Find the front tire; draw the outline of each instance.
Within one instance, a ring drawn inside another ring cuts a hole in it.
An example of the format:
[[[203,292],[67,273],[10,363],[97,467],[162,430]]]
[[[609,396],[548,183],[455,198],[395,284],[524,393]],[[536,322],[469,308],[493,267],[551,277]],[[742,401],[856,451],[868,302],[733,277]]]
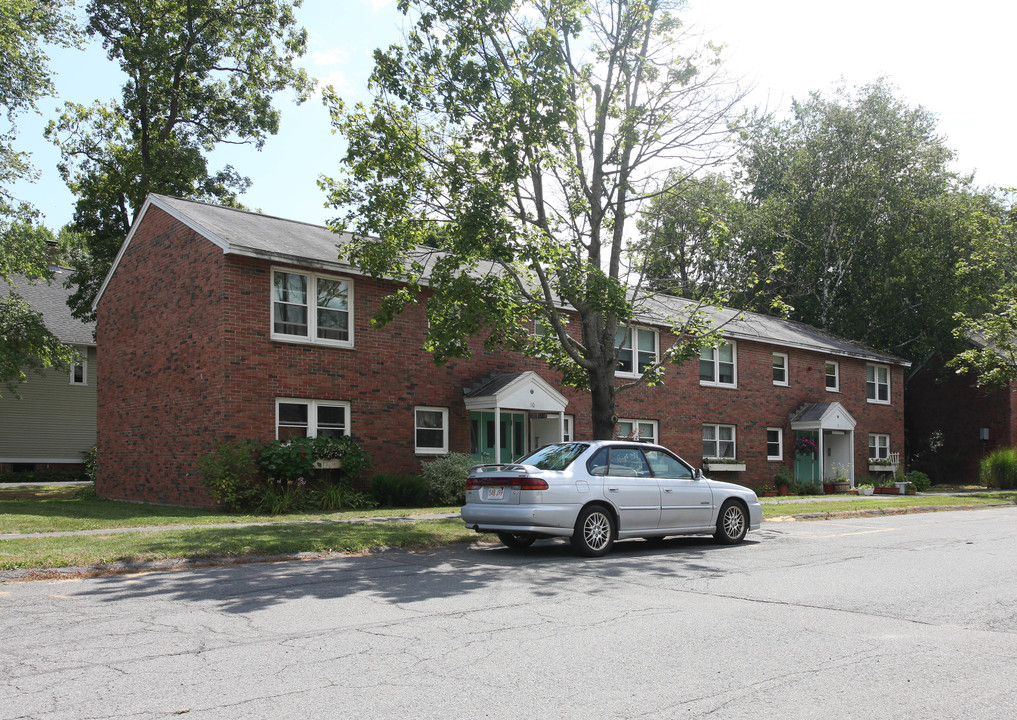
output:
[[[571,540],[573,547],[578,554],[588,557],[599,557],[607,554],[613,545],[615,537],[614,518],[607,509],[597,504],[586,508],[581,512],[577,520]]]
[[[528,548],[535,542],[535,536],[523,533],[498,533],[498,538],[503,544],[512,549],[521,550]]]
[[[728,500],[723,505],[719,514],[714,539],[722,544],[737,544],[743,540],[748,530],[748,519],[746,510],[741,504],[733,500]]]

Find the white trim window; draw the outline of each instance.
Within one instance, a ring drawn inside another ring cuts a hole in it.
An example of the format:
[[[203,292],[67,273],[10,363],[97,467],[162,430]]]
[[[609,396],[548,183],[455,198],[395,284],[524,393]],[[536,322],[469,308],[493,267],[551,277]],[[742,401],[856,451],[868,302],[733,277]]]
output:
[[[447,407],[437,407],[419,406],[414,408],[414,454],[448,454],[448,422],[449,412]]]
[[[562,442],[571,442],[573,439],[574,416],[570,415],[564,415],[562,419],[563,421],[563,431]]]
[[[890,374],[889,367],[885,365],[880,365],[868,364],[866,367],[866,398],[869,403],[890,404]]]
[[[87,361],[87,350],[83,348],[75,362],[71,364],[69,374],[69,385],[88,386]]]
[[[737,359],[736,344],[732,342],[722,342],[719,346],[702,348],[700,352],[700,384],[709,386],[736,387],[737,383],[736,358]]]
[[[616,425],[616,437],[619,439],[632,439],[645,440],[656,444],[658,435],[658,420],[619,419]]]
[[[835,361],[825,361],[825,386],[828,391],[835,392],[839,392],[839,363]]]
[[[869,454],[869,460],[886,460],[889,456],[889,434],[875,433],[868,434]]]
[[[736,459],[736,430],[734,425],[718,424],[702,424],[702,435],[703,457],[710,459]]]
[[[350,434],[350,404],[346,402],[324,401],[284,398],[276,398],[276,439],[284,441],[299,437],[316,437],[320,436],[337,437]]]
[[[349,347],[353,345],[352,313],[353,303],[353,288],[350,280],[283,269],[272,269],[271,339]]]
[[[616,333],[616,347],[619,351],[619,356],[616,372],[618,374],[636,376],[640,375],[657,362],[658,352],[658,333],[655,329],[638,327],[619,327]]]
[[[789,357],[787,353],[780,353],[774,352],[772,355],[772,378],[773,385],[780,386],[789,386],[789,376],[788,372],[789,362]]]
[[[767,443],[766,441],[767,460],[772,461],[783,461],[783,455],[782,428],[773,428],[771,427],[766,430]]]

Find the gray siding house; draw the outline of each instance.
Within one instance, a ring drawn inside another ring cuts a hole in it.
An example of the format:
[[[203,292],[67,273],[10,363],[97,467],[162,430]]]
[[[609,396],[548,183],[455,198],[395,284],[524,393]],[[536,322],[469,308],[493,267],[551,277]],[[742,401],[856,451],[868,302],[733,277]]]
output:
[[[70,291],[63,286],[68,270],[51,267],[55,274],[51,282],[40,281],[32,285],[23,277],[12,277],[14,288],[0,280],[0,294],[16,293],[42,314],[46,326],[59,340],[78,348],[81,360],[70,372],[48,370],[41,376],[32,372],[17,389],[20,399],[5,391],[0,399],[0,471],[24,471],[58,469],[80,466],[87,451],[95,445],[97,396],[95,377],[97,357],[93,323],[84,323],[72,317],[67,301]]]

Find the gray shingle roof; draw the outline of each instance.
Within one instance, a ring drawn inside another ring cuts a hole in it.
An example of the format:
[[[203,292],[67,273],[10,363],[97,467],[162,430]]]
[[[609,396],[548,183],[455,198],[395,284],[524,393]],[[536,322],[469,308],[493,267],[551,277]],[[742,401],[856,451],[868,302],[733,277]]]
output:
[[[72,291],[62,286],[71,270],[53,267],[55,274],[51,281],[37,280],[33,285],[24,276],[12,276],[11,280],[16,294],[23,298],[32,308],[41,313],[47,329],[60,340],[69,344],[84,346],[95,346],[94,336],[95,324],[83,322],[73,317],[67,301]],[[11,289],[9,284],[0,279],[0,296],[6,296]]]
[[[350,234],[337,235],[325,227],[246,211],[153,194],[149,200],[178,218],[230,253],[271,258],[311,266],[325,264],[342,267],[357,273],[348,263],[339,261],[339,245],[350,240]],[[909,366],[908,361],[795,321],[727,308],[702,307],[716,325],[723,325],[722,334],[731,339],[742,339]],[[694,305],[689,300],[665,295],[647,295],[638,302],[640,320],[648,323],[669,325],[669,319],[687,314]],[[427,265],[427,255],[437,252],[422,249],[419,259]]]

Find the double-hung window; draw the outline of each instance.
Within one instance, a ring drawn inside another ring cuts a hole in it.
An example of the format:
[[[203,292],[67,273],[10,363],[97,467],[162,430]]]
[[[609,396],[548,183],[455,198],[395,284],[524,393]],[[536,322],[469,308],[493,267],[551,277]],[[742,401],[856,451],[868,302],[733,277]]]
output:
[[[782,428],[767,428],[767,459],[770,461],[783,461]]]
[[[825,386],[828,391],[839,392],[839,363],[834,361],[825,361]]]
[[[616,347],[619,351],[617,372],[621,374],[640,375],[657,361],[658,353],[658,334],[656,330],[648,328],[628,327],[619,327],[616,334]]]
[[[874,365],[870,364],[866,366],[866,397],[868,402],[886,404],[890,404],[890,392],[889,367],[884,365]]]
[[[735,426],[723,424],[703,424],[702,432],[703,457],[710,459],[735,459]]]
[[[886,460],[889,456],[889,434],[869,434],[869,458],[872,460]]]
[[[82,348],[79,357],[70,365],[70,385],[88,385],[87,372],[87,349]]]
[[[288,440],[300,437],[338,437],[349,434],[350,405],[346,402],[324,401],[296,399],[276,399],[276,437],[280,440]]]
[[[633,439],[646,440],[655,443],[657,442],[657,421],[653,421],[630,419],[619,419],[616,425],[616,434],[619,439]]]
[[[789,384],[788,373],[788,355],[785,353],[775,353],[772,353],[772,379],[773,385],[786,386]]]
[[[414,411],[415,454],[448,454],[448,409],[443,407],[416,407]]]
[[[701,385],[736,387],[736,344],[726,342],[714,347],[703,347],[700,352],[700,381]]]
[[[271,337],[275,339],[343,346],[353,346],[352,323],[352,283],[348,280],[286,270],[272,270],[272,328]]]

